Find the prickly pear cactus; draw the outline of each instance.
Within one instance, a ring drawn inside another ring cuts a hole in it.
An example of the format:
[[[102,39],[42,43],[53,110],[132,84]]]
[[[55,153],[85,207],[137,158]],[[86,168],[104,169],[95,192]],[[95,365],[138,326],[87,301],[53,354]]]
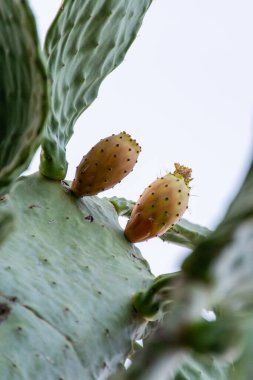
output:
[[[52,104],[44,137],[41,168],[43,174],[55,179],[64,178],[66,169],[65,147],[72,133],[74,122],[78,116],[94,99],[103,78],[121,62],[136,34],[151,0],[141,0],[136,6],[130,1],[64,1],[47,37],[46,48],[48,79],[42,62],[34,20],[26,1],[12,0],[5,2],[0,0],[0,65],[2,78],[0,92],[1,149],[0,154],[0,192],[5,195],[0,197],[0,377],[6,380],[36,380],[105,379],[124,363],[136,338],[141,336],[147,324],[133,308],[131,300],[135,292],[150,285],[153,277],[147,264],[137,249],[125,239],[113,206],[108,200],[96,197],[76,198],[67,183],[51,180],[38,173],[28,177],[16,178],[26,167],[40,140],[43,125],[47,115],[47,93],[49,92]],[[10,193],[6,193],[12,183]]]
[[[59,182],[65,177],[67,166],[65,150],[72,133],[75,120],[95,99],[101,82],[123,59],[141,24],[151,0],[65,0],[48,33],[45,48],[47,69],[43,65],[33,16],[25,0],[0,1],[0,137],[0,378],[6,380],[187,380],[252,380],[253,330],[252,306],[253,238],[253,164],[241,189],[218,228],[213,232],[184,220],[178,220],[188,203],[179,198],[170,205],[176,224],[162,220],[170,229],[156,232],[164,242],[177,243],[192,249],[180,272],[164,274],[154,279],[147,264],[136,247],[127,240],[118,222],[118,215],[130,216],[139,207],[134,202],[120,198],[102,199],[97,196],[75,197],[69,181]],[[43,138],[40,172],[27,177],[17,178],[27,165],[40,141],[43,125],[47,117],[47,92],[50,96],[51,105]],[[213,311],[213,320],[207,320],[202,316],[205,310]],[[127,356],[132,362],[128,369],[123,366]],[[188,182],[183,195],[188,199]],[[162,193],[158,185],[153,192]],[[142,338],[142,346],[135,341]]]

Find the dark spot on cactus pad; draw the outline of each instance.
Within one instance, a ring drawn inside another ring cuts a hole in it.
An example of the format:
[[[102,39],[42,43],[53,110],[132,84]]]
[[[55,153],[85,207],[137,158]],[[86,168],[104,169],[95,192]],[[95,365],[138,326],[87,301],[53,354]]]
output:
[[[115,158],[118,156],[115,154],[112,156]]]
[[[165,187],[168,187],[168,184],[165,184]]]
[[[110,333],[109,329],[107,327],[104,331],[105,335],[109,335]]]
[[[130,161],[130,158],[128,158],[127,161]]]
[[[178,202],[178,205],[181,205],[181,202]]]
[[[0,323],[1,323],[8,318],[9,315],[11,311],[11,309],[7,304],[3,303],[1,303],[0,306]]]
[[[105,151],[102,149],[99,151],[102,153]]]
[[[180,194],[181,190],[181,189],[179,189],[178,191]]]
[[[73,343],[73,340],[71,339],[72,338],[66,335],[65,337],[67,341],[70,341],[68,342]]]
[[[179,217],[179,214],[177,212],[176,216]]]
[[[167,197],[165,197],[165,201],[168,201],[170,199]]]
[[[40,208],[40,206],[35,204],[31,204],[33,205],[29,205],[28,208],[31,209],[36,208],[36,207]]]
[[[88,222],[92,223],[94,220],[94,218],[91,214],[87,216],[83,219],[90,221]]]
[[[14,302],[13,303],[18,301],[18,298],[15,296],[10,296],[12,297],[8,297],[8,299],[10,302]]]

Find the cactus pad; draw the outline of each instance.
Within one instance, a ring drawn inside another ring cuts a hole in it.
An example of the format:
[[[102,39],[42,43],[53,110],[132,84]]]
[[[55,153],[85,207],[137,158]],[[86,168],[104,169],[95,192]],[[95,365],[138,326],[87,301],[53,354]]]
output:
[[[124,361],[131,348],[131,342],[142,330],[144,326],[143,321],[136,321],[132,315],[131,298],[135,292],[150,285],[152,277],[147,264],[142,258],[138,250],[126,241],[117,219],[113,206],[107,201],[94,196],[77,199],[57,182],[46,179],[38,173],[29,177],[21,177],[12,189],[9,201],[16,213],[16,229],[0,248],[0,362],[1,374],[5,380],[38,379],[58,380],[63,379],[106,379],[119,363]]]
[[[43,175],[55,179],[64,179],[67,168],[65,154],[65,148],[73,132],[73,125],[79,116],[94,100],[97,96],[99,87],[104,78],[122,62],[140,27],[144,16],[152,0],[140,0],[136,1],[128,0],[65,0],[62,5],[47,35],[45,47],[47,57],[51,87],[51,95],[52,105],[43,141],[40,170]]]
[[[39,46],[34,18],[28,6],[26,1],[0,0],[0,71],[1,75],[0,90],[0,195],[6,193],[10,184],[26,169],[33,155],[39,144],[43,125],[47,112],[47,83],[45,71],[40,55]]]

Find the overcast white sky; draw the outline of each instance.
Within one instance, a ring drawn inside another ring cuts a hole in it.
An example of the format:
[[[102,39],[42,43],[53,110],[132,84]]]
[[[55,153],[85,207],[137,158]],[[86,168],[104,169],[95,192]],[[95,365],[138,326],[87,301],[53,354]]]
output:
[[[131,134],[143,147],[138,163],[133,172],[114,189],[101,194],[100,196],[122,196],[136,201],[146,186],[158,176],[173,169],[173,163],[178,162],[193,168],[193,180],[189,210],[184,217],[194,222],[213,228],[218,224],[241,183],[247,170],[252,154],[253,84],[253,25],[252,21],[253,7],[253,0],[154,0],[147,14],[138,36],[129,51],[124,62],[104,81],[100,89],[98,98],[77,122],[74,135],[67,149],[69,165],[68,179],[73,179],[75,168],[81,158],[99,139],[124,130]],[[150,265],[154,275],[177,270],[187,250],[155,239],[138,245]],[[29,0],[37,20],[41,41],[43,41],[46,31],[62,1],[56,0]],[[30,168],[30,172],[38,170],[38,154]]]

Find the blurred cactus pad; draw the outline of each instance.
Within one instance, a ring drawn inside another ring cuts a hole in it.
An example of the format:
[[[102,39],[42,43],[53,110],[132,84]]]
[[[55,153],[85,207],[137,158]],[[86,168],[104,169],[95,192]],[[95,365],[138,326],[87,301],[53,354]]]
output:
[[[252,316],[253,272],[253,170],[251,166],[241,189],[229,208],[224,219],[214,231],[182,219],[160,238],[167,244],[177,244],[189,248],[190,252],[179,272],[154,277],[137,247],[127,241],[118,221],[119,216],[129,217],[136,203],[123,197],[104,198],[96,195],[77,198],[71,190],[71,181],[65,179],[67,170],[66,147],[72,135],[75,122],[95,99],[104,78],[121,63],[138,32],[152,0],[64,0],[47,34],[44,50],[40,47],[35,20],[27,0],[0,0],[0,296],[0,379],[7,380],[211,380],[253,380],[253,320]],[[41,160],[38,172],[26,177],[22,175],[40,145]],[[203,319],[203,313],[211,310],[212,320]],[[125,365],[127,357],[130,361],[127,369]]]

